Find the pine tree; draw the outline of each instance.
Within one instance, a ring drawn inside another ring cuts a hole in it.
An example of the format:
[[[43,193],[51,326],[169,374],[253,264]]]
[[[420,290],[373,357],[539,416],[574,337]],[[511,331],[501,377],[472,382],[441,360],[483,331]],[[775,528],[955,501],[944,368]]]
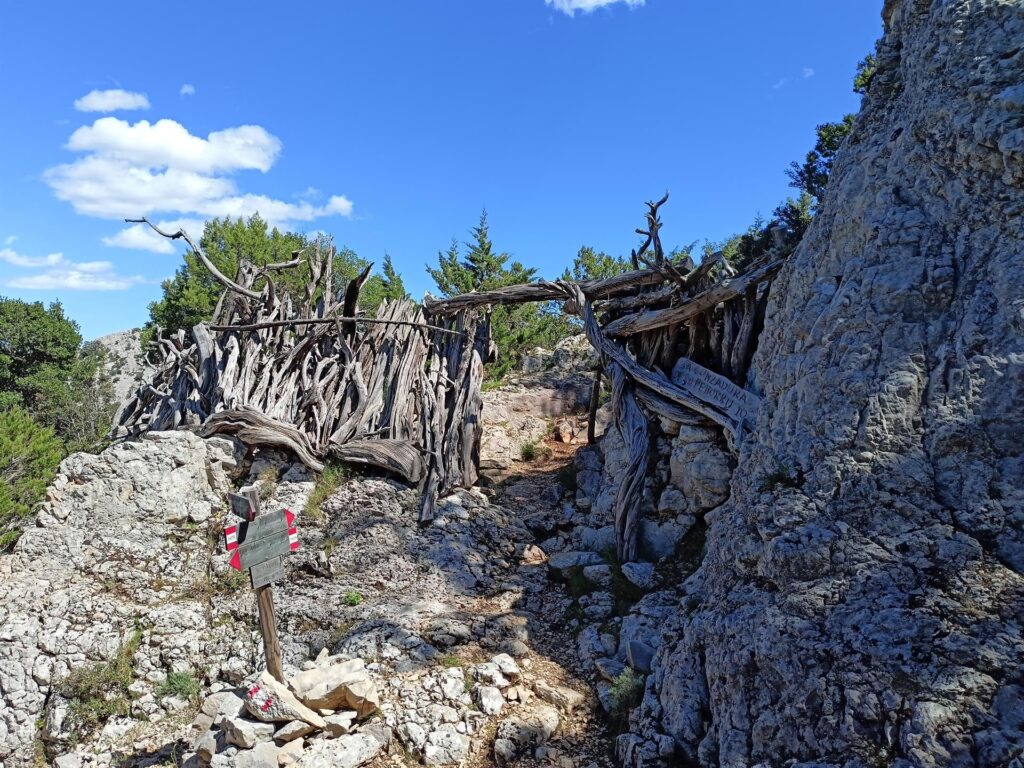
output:
[[[478,225],[471,229],[471,240],[465,244],[467,251],[464,259],[460,259],[457,239],[453,240],[447,251],[438,253],[438,267],[427,266],[427,270],[444,296],[448,297],[472,291],[485,291],[535,280],[536,270],[516,261],[509,263],[510,253],[496,251],[490,237],[486,209],[481,214]],[[536,346],[552,346],[571,332],[571,325],[553,305],[522,304],[513,306],[495,306],[491,314],[491,334],[498,351],[498,359],[487,368],[488,379],[499,379],[516,366],[525,351]]]

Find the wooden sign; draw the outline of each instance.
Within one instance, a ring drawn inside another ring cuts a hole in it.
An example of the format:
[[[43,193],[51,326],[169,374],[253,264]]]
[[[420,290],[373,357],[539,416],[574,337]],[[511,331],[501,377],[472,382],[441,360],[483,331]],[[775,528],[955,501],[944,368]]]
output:
[[[258,589],[262,587],[284,579],[285,575],[283,568],[283,558],[279,556],[250,567],[250,576],[253,589]]]
[[[737,423],[745,422],[749,424],[755,420],[760,401],[759,397],[739,387],[726,378],[686,358],[680,358],[672,371],[672,381],[694,397],[720,410]]]
[[[297,530],[293,526],[295,515],[286,509],[279,512],[257,517],[251,521],[226,527],[224,531],[226,548],[233,553],[229,565],[238,570],[244,570],[299,548]]]
[[[254,519],[254,512],[249,498],[244,495],[229,493],[228,498],[231,511],[237,516],[242,518],[243,520],[250,521]]]
[[[295,516],[288,509],[266,515],[261,514],[259,495],[254,486],[242,488],[240,494],[230,494],[229,499],[232,509],[240,514],[246,521],[224,528],[226,549],[231,553],[231,566],[237,569],[249,568],[252,585],[256,592],[260,626],[268,672],[279,682],[284,683],[281,649],[277,634],[271,584],[284,578],[281,556],[299,548],[297,531],[294,526]]]

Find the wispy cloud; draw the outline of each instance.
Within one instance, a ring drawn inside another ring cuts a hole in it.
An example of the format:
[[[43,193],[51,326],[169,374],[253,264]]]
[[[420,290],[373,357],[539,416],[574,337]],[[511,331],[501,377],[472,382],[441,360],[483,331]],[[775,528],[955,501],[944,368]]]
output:
[[[84,112],[101,112],[105,113],[122,110],[130,110],[149,109],[150,104],[146,95],[141,93],[127,91],[120,89],[111,89],[109,90],[94,90],[74,102],[75,109]]]
[[[124,290],[145,281],[141,275],[125,276],[117,274],[112,263],[108,261],[74,262],[65,258],[62,253],[54,253],[40,257],[25,256],[8,248],[0,249],[0,261],[20,268],[42,270],[32,274],[13,278],[4,282],[8,287],[33,290],[88,290],[101,291]]]
[[[189,83],[181,84],[179,91],[179,96],[190,96],[195,95],[196,91],[195,86]]]
[[[580,11],[584,13],[590,13],[599,8],[613,5],[621,2],[630,7],[639,7],[645,5],[645,0],[545,0],[546,5],[551,6],[557,10],[562,12],[571,17],[575,15],[576,11]]]
[[[194,222],[212,217],[260,215],[271,224],[282,227],[333,215],[350,216],[353,205],[347,197],[334,194],[318,205],[307,199],[291,203],[265,195],[240,192],[233,176],[248,170],[266,172],[276,163],[282,148],[280,140],[258,125],[243,125],[209,133],[205,138],[191,134],[181,123],[167,119],[132,123],[113,117],[101,118],[72,132],[65,148],[84,154],[72,162],[49,168],[43,176],[57,197],[72,204],[76,212],[93,217],[119,219],[161,214],[170,221],[188,219]],[[167,253],[175,250],[135,225],[103,238],[104,244]]]
[[[781,89],[797,79],[795,76],[785,76],[776,81],[772,86],[772,89],[776,90]],[[810,67],[804,67],[801,72],[800,79],[806,80],[812,78],[815,74],[815,70]]]
[[[17,236],[13,235],[8,235],[4,241],[4,245],[8,246],[12,244],[17,240]]]

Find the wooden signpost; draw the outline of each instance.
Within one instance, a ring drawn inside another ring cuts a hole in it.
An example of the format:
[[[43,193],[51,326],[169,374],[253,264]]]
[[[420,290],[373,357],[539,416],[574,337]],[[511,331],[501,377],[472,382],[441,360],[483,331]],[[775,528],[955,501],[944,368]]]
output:
[[[760,401],[759,397],[739,387],[725,377],[691,361],[686,358],[680,358],[672,371],[672,382],[698,399],[716,408],[737,423],[750,423],[756,420],[756,416]]]
[[[272,676],[280,682],[284,682],[281,661],[281,650],[277,635],[271,583],[284,579],[282,557],[299,548],[294,514],[287,509],[262,515],[257,489],[251,486],[241,489],[241,494],[229,494],[230,509],[244,521],[226,527],[224,531],[226,548],[231,554],[230,566],[239,570],[249,570],[252,587],[256,590],[260,624],[268,670]]]

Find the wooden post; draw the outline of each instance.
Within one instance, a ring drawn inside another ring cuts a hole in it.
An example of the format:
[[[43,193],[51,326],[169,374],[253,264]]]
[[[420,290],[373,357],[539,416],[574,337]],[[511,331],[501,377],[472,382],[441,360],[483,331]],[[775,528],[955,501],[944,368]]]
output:
[[[271,584],[267,584],[256,589],[257,601],[260,627],[263,639],[267,669],[274,678],[281,683],[285,683],[282,668],[281,650],[276,627],[276,621]],[[251,486],[242,490],[242,493],[250,499],[254,518],[261,515],[259,496],[257,488]]]

